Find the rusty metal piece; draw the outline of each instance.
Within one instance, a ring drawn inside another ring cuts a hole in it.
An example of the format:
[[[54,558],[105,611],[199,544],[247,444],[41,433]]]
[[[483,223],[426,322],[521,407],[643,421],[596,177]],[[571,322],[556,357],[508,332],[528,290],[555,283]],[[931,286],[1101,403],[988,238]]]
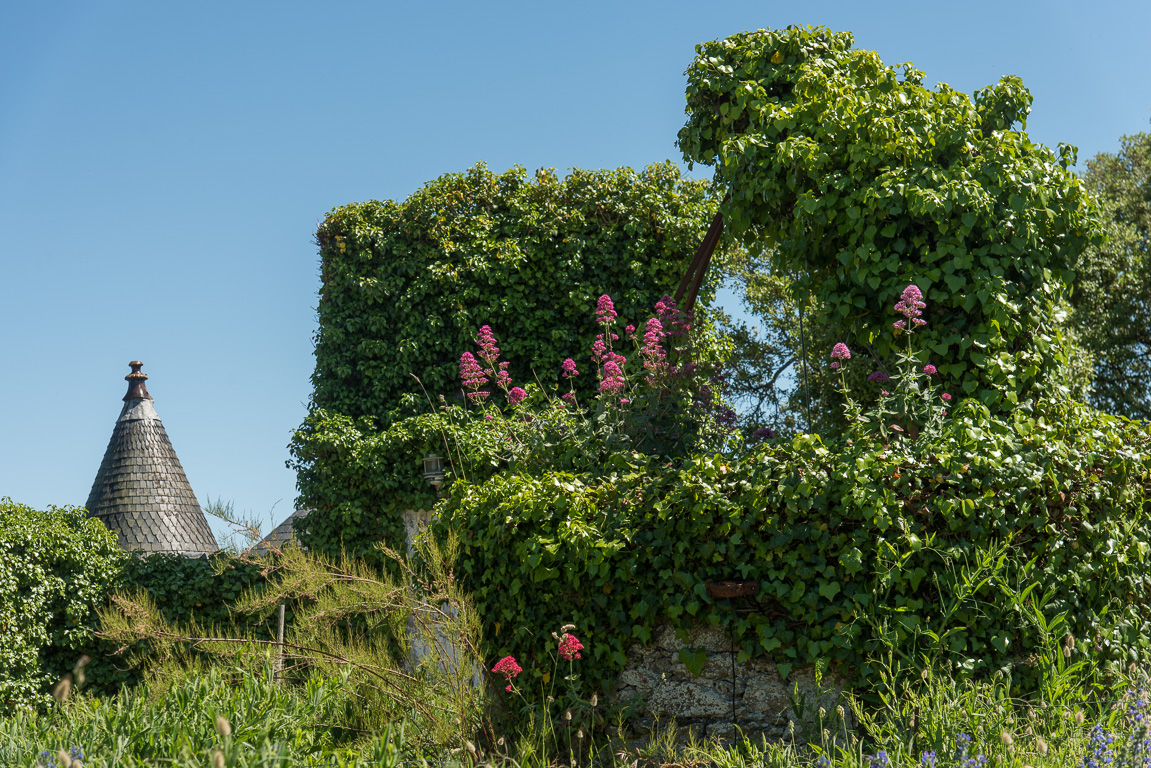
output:
[[[723,216],[718,211],[678,288],[674,297],[678,305],[687,291],[687,301],[679,307],[686,316],[692,311],[699,291],[703,281],[713,253],[721,237],[723,228]]]
[[[123,399],[125,401],[136,399],[152,399],[146,387],[145,382],[149,377],[140,370],[143,364],[141,361],[131,361],[129,364],[133,371],[124,378],[129,384],[127,392]]]
[[[706,582],[705,587],[708,596],[714,599],[731,598],[754,595],[760,590],[760,583],[755,580]]]

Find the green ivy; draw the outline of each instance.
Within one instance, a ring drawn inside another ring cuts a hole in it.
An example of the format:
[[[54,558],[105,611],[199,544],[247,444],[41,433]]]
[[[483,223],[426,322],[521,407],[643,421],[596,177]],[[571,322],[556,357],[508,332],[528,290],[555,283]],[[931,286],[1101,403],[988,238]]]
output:
[[[413,415],[430,410],[424,393],[448,395],[448,404],[460,403],[459,357],[474,348],[475,333],[486,323],[500,339],[512,379],[523,384],[537,380],[547,389],[558,383],[563,359],[587,360],[589,342],[597,332],[592,311],[600,294],[612,294],[622,317],[645,318],[662,295],[675,291],[716,210],[708,183],[685,179],[669,161],[637,170],[591,171],[574,169],[564,179],[545,169],[530,179],[522,167],[495,175],[482,165],[432,181],[405,200],[351,204],[331,211],[316,232],[321,256],[321,282],[313,396],[309,416],[293,438],[291,467],[298,471],[299,505],[311,508],[301,539],[316,551],[374,557],[377,542],[398,546],[404,541],[398,510],[429,507],[434,501],[419,464],[423,454],[445,451],[434,421]],[[576,383],[580,391],[594,391],[595,377],[585,376]],[[709,300],[712,286],[704,286],[700,301]]]
[[[1065,400],[1023,405],[1005,420],[974,400],[967,400],[939,432],[886,444],[866,439],[829,448],[813,435],[766,444],[741,460],[707,455],[676,468],[633,454],[618,454],[598,476],[557,473],[500,475],[478,485],[458,483],[442,506],[436,532],[457,531],[463,542],[458,570],[483,620],[489,658],[514,655],[531,676],[547,672],[538,663],[552,630],[569,621],[587,648],[583,670],[601,690],[611,686],[633,642],[648,642],[660,621],[682,628],[705,621],[733,632],[742,659],[767,655],[785,676],[794,666],[826,661],[865,685],[874,656],[890,654],[913,667],[930,660],[973,675],[1005,667],[1025,687],[1035,674],[1020,660],[1040,644],[1041,624],[1027,617],[1065,615],[1082,651],[1126,667],[1129,653],[1145,659],[1151,646],[1145,615],[1151,486],[1151,430]],[[726,601],[708,598],[706,582],[752,578],[760,583],[759,593],[736,613]]]
[[[115,537],[100,521],[86,517],[83,509],[72,507],[52,507],[45,511],[36,510],[4,498],[0,500],[0,711],[47,702],[49,688],[92,647],[98,611],[104,605],[117,573],[128,556],[118,548]]]
[[[769,246],[774,269],[794,278],[793,289],[802,303],[822,308],[824,319],[852,349],[865,350],[876,370],[894,358],[891,338],[868,323],[891,308],[903,286],[917,282],[931,308],[925,335],[945,389],[974,398],[999,411],[1062,386],[1081,394],[1086,382],[1069,372],[1071,349],[1062,332],[1064,299],[1077,255],[1100,236],[1100,223],[1083,185],[1070,170],[1076,149],[1061,144],[1058,153],[1032,142],[1024,130],[1032,98],[1018,77],[1009,76],[969,97],[942,83],[931,91],[921,84],[923,73],[906,64],[901,71],[883,64],[875,52],[853,48],[853,35],[820,28],[792,28],[741,33],[701,45],[687,73],[687,121],[677,139],[687,161],[715,166],[715,182],[730,195],[720,207],[730,230],[756,253]]]

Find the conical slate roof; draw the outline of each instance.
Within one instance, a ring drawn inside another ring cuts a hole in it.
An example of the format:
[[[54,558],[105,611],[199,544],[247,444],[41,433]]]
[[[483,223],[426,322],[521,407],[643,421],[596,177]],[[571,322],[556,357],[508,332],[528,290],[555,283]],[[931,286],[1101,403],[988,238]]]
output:
[[[295,533],[294,526],[296,520],[305,518],[311,510],[306,508],[302,508],[295,511],[252,548],[256,554],[267,554],[274,550],[281,550],[290,543],[298,543]]]
[[[115,533],[122,548],[143,554],[172,553],[195,557],[217,551],[218,546],[161,422],[145,385],[146,375],[140,372],[141,362],[133,360],[123,407],[86,503],[89,516],[99,518]]]

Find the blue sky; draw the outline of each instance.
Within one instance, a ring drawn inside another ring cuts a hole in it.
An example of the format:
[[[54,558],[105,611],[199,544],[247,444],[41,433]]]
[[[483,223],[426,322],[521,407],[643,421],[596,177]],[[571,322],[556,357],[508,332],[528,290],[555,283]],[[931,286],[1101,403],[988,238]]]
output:
[[[220,496],[269,525],[293,509],[295,475],[284,467],[291,430],[302,421],[310,389],[318,265],[312,234],[328,209],[366,199],[403,199],[427,180],[483,161],[499,172],[510,166],[607,168],[680,158],[673,143],[683,120],[683,75],[697,43],[749,29],[811,23],[854,32],[857,46],[877,50],[886,63],[913,61],[928,77],[969,93],[1007,74],[1019,74],[1035,96],[1029,131],[1038,142],[1077,144],[1080,160],[1117,148],[1120,135],[1151,130],[1151,3],[1145,2],[683,2],[543,3],[245,2],[5,2],[0,12],[0,495],[37,507],[84,503],[120,408],[128,360],[141,359],[161,417],[201,502]]]

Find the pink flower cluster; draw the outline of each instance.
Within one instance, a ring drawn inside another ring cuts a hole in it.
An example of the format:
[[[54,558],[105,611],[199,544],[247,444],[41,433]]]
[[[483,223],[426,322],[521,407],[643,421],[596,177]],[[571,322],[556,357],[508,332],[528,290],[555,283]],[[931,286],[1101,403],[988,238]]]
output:
[[[581,658],[579,651],[584,649],[584,646],[574,634],[566,633],[560,638],[558,652],[561,657],[566,660],[572,660]]]
[[[511,683],[512,679],[522,672],[522,668],[518,664],[513,656],[506,656],[498,661],[493,667],[491,671],[494,673],[503,675],[507,684],[505,691],[511,691],[512,687]]]
[[[517,405],[525,399],[527,395],[526,391],[519,387],[512,387],[508,393],[509,402],[513,405]]]
[[[468,398],[474,401],[482,401],[491,394],[487,391],[480,391],[480,387],[488,383],[488,380],[472,353],[466,352],[461,355],[459,366],[461,378],[465,387],[473,391],[467,393]]]
[[[646,379],[647,383],[653,387],[658,385],[660,379],[667,372],[666,353],[662,346],[664,335],[663,325],[659,319],[653,317],[647,321],[640,353],[643,360],[644,367],[648,372]]]
[[[605,325],[612,323],[617,315],[612,301],[609,295],[604,294],[598,300],[596,312],[596,322]]]
[[[617,394],[624,388],[625,384],[622,370],[619,365],[613,360],[607,360],[603,366],[603,377],[598,391],[610,394]]]
[[[672,298],[666,295],[655,305],[656,318],[660,320],[666,336],[677,337],[683,336],[690,330],[690,318],[683,315]]]
[[[916,327],[926,324],[925,320],[921,319],[922,311],[926,306],[920,289],[916,285],[912,284],[906,287],[901,295],[900,301],[894,306],[894,310],[903,315],[907,319],[896,321],[892,326],[897,330],[912,330]]]
[[[564,378],[579,376],[579,373],[577,369],[576,364],[573,359],[567,358],[563,363],[561,376]]]
[[[840,342],[835,344],[830,355],[832,361],[829,367],[834,370],[840,368],[840,361],[845,361],[851,359],[851,354],[846,344]]]

